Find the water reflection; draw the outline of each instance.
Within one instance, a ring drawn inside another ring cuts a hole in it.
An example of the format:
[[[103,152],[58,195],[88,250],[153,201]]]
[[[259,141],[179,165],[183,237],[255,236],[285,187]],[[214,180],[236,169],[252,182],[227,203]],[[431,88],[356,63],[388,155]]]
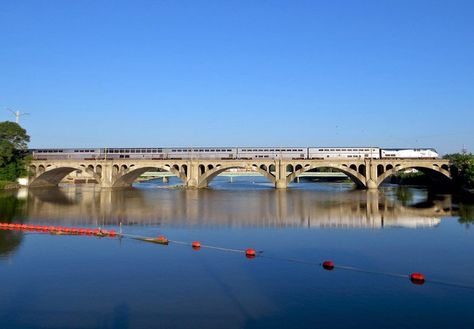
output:
[[[23,222],[26,206],[26,202],[12,192],[7,192],[0,195],[0,211],[1,221],[6,222]],[[8,257],[14,253],[20,245],[23,239],[23,234],[19,232],[0,230],[0,257]]]
[[[29,191],[27,202],[27,217],[34,221],[70,223],[75,225],[98,224],[116,225],[121,222],[125,225],[163,225],[186,226],[267,227],[311,227],[356,228],[406,227],[415,228],[436,226],[442,217],[451,215],[451,196],[432,198],[424,190],[388,188],[380,191],[334,190],[317,190],[291,189],[284,191],[271,189],[237,190],[224,190],[144,189],[136,188],[121,190],[102,190],[91,187],[81,186],[76,187],[34,190]]]

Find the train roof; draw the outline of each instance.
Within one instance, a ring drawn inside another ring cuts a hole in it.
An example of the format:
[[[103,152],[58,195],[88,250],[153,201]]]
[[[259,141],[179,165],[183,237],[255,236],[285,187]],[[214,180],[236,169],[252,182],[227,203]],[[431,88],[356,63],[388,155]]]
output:
[[[382,150],[394,151],[411,150],[430,150],[436,152],[437,152],[436,149],[432,148],[421,147],[417,147],[415,148],[382,148]]]

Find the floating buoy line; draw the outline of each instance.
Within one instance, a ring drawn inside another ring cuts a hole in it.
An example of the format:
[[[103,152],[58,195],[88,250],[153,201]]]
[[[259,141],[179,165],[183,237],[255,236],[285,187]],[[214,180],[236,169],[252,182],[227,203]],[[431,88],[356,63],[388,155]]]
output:
[[[332,271],[336,269],[351,271],[370,274],[387,276],[407,279],[416,285],[422,285],[426,282],[440,285],[470,289],[474,290],[474,286],[457,283],[426,279],[424,274],[416,272],[409,274],[403,274],[369,270],[350,266],[340,265],[336,265],[334,261],[330,260],[326,260],[322,262],[317,262],[293,258],[279,257],[266,255],[261,251],[257,251],[251,248],[245,249],[235,249],[203,244],[199,241],[187,242],[174,240],[170,240],[162,234],[156,237],[149,237],[123,233],[120,225],[120,232],[98,228],[83,228],[56,226],[9,223],[0,222],[0,230],[4,230],[21,231],[27,233],[48,233],[52,235],[71,235],[94,236],[102,238],[107,238],[124,237],[140,241],[164,245],[174,244],[190,246],[197,251],[203,248],[244,254],[247,258],[252,259],[258,256],[263,258],[315,266],[320,267],[327,271]]]

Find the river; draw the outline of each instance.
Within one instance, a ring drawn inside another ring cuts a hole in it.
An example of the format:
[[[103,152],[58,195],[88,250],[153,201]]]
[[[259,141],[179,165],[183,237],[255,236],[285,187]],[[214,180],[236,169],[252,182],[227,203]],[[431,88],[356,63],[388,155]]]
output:
[[[62,235],[16,230],[0,229],[0,328],[362,328],[474,328],[472,305],[474,301],[474,208],[457,201],[452,195],[434,193],[422,188],[386,185],[376,192],[355,190],[351,183],[314,183],[303,180],[286,190],[275,190],[261,177],[239,177],[232,179],[219,177],[205,190],[189,190],[157,181],[138,183],[132,188],[111,191],[85,185],[3,192],[0,196],[0,222],[41,225],[113,229],[127,234],[151,237],[164,235],[174,242],[166,246],[124,237],[105,237]],[[424,285],[413,284],[407,276],[415,271],[427,276]],[[188,245],[192,241],[229,250],[202,248],[196,251]],[[239,251],[248,248],[255,248],[259,255],[251,260]],[[333,260],[336,266],[331,272],[319,265],[325,260]]]

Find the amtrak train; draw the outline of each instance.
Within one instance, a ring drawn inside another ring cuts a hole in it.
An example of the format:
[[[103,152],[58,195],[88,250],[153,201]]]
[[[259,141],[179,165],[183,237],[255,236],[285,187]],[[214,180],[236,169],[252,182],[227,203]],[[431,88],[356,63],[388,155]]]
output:
[[[405,148],[395,149],[372,147],[241,147],[237,148],[219,147],[206,147],[204,148],[92,148],[70,149],[31,149],[30,152],[33,158],[38,160],[67,159],[101,160],[108,159],[149,159],[153,160],[172,159],[290,159],[386,159],[435,159],[440,157],[434,148]]]

